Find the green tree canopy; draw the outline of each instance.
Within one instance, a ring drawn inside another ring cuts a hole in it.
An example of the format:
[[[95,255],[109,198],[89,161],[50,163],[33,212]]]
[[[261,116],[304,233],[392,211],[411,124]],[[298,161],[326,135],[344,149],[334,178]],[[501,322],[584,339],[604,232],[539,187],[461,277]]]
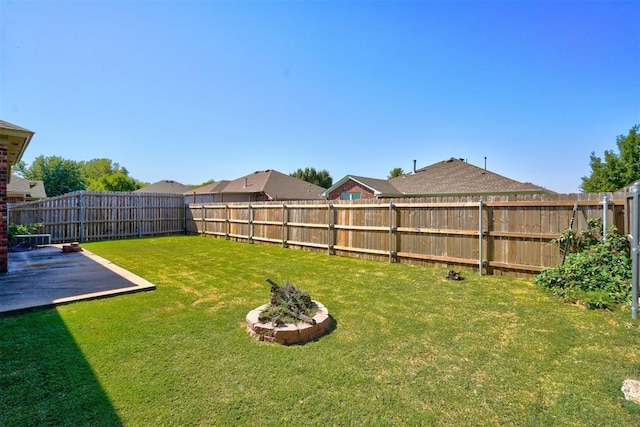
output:
[[[52,197],[79,190],[85,190],[87,187],[87,183],[77,162],[57,156],[46,157],[41,155],[36,157],[28,168],[22,168],[22,172],[27,179],[43,181],[47,196]]]
[[[635,125],[630,130],[628,135],[619,135],[617,138],[618,153],[612,150],[606,150],[604,154],[604,160],[597,156],[592,152],[590,158],[591,175],[587,177],[582,177],[582,183],[580,187],[583,192],[613,192],[639,179],[640,179],[640,136],[638,133],[640,129],[640,125]]]
[[[96,158],[91,160],[78,162],[83,174],[89,183],[92,181],[100,179],[103,175],[110,175],[118,173],[123,173],[128,176],[128,172],[125,168],[121,168],[118,163],[106,158]]]
[[[196,189],[207,185],[212,184],[216,182],[215,179],[211,179],[199,184],[192,184],[188,185],[193,189]]]
[[[128,170],[110,159],[104,158],[98,158],[87,161],[82,161],[78,162],[84,176],[87,182],[87,189],[94,191],[134,191],[143,186],[143,184],[129,176]]]
[[[393,178],[398,177],[404,174],[403,168],[397,167],[390,171],[388,177],[389,179]]]
[[[303,170],[301,168],[294,172],[289,175],[291,176],[319,186],[325,188],[325,189],[331,187],[333,183],[333,179],[332,178],[327,170],[316,171],[316,169],[307,167]]]
[[[28,167],[23,161],[19,162],[12,168],[12,172],[24,178],[43,181],[48,196],[53,197],[73,191],[83,190],[100,191],[134,191],[145,185],[130,176],[127,169],[109,159],[101,158],[78,162],[55,156],[46,157],[40,154]]]
[[[92,181],[88,188],[89,190],[96,191],[128,192],[134,191],[140,188],[142,188],[143,184],[123,172],[115,173],[101,176],[97,179]]]
[[[23,178],[27,178],[26,176],[26,172],[28,168],[26,163],[22,160],[12,165],[11,172],[11,173]]]

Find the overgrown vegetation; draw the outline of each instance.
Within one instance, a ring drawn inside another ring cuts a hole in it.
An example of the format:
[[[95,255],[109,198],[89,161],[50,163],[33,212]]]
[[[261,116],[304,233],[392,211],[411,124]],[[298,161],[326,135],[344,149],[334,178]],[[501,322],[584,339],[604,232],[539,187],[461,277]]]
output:
[[[8,225],[8,239],[10,244],[16,243],[15,242],[14,236],[19,235],[24,235],[35,234],[45,225],[41,223],[29,224],[17,224],[10,222]]]
[[[545,269],[536,277],[535,282],[541,286],[549,289],[567,302],[583,304],[590,308],[613,309],[630,302],[631,294],[631,282],[632,272],[629,245],[626,237],[618,233],[615,227],[611,225],[606,234],[606,239],[602,240],[602,221],[598,218],[590,218],[588,222],[588,228],[577,234],[572,234],[569,229],[559,238],[553,241],[563,250],[567,249],[565,263],[559,267]]]

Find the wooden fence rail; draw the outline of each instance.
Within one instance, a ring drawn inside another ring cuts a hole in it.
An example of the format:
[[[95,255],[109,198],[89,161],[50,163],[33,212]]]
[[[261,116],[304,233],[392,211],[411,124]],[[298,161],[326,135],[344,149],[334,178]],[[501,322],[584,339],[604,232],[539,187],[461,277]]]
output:
[[[18,224],[43,224],[42,233],[50,234],[52,242],[57,243],[77,241],[81,242],[95,240],[117,239],[155,235],[180,234],[185,233],[185,207],[183,195],[147,193],[114,193],[80,191],[42,200],[11,205],[9,209],[9,221]]]
[[[625,215],[626,197],[624,193],[610,194],[584,194],[544,196],[489,196],[482,199],[478,197],[380,200],[364,203],[341,202],[287,203],[262,203],[189,205],[187,209],[187,232],[249,242],[261,242],[321,251],[336,255],[441,266],[450,265],[477,269],[480,273],[501,274],[529,277],[536,274],[546,267],[558,265],[561,261],[561,251],[551,240],[559,237],[567,228],[575,205],[576,213],[573,232],[585,229],[589,218],[602,217],[621,231],[626,230],[627,219]]]

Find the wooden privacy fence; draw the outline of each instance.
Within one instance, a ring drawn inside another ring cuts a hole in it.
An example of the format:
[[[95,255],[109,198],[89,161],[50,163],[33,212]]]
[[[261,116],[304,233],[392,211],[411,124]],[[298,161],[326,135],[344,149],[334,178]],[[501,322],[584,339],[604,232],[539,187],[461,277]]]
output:
[[[628,221],[625,216],[626,196],[622,193],[610,194],[537,195],[515,196],[457,197],[414,199],[375,200],[369,203],[333,202],[314,202],[221,204],[187,205],[187,232],[251,242],[261,242],[324,251],[328,254],[432,265],[453,265],[477,268],[480,273],[505,274],[527,277],[537,274],[543,268],[559,265],[562,255],[558,246],[550,241],[561,235],[568,227],[575,207],[573,233],[587,228],[587,219],[594,217],[603,217],[607,225],[615,225],[621,231],[626,230]]]
[[[441,266],[447,265],[478,269],[479,273],[502,274],[530,277],[544,268],[558,265],[562,259],[561,251],[551,240],[560,236],[568,227],[575,204],[574,234],[587,228],[587,219],[601,216],[607,225],[613,225],[628,235],[630,231],[630,204],[627,193],[469,197],[375,200],[368,202],[287,202],[185,205],[183,195],[144,193],[108,193],[83,191],[38,201],[10,205],[8,221],[19,224],[44,223],[43,233],[50,234],[53,243],[125,238],[190,233],[258,243],[265,243],[325,252],[333,255]]]
[[[18,224],[45,224],[41,232],[50,234],[52,243],[128,238],[154,235],[183,234],[185,230],[185,207],[183,195],[151,193],[89,192],[81,191],[57,197],[44,199],[38,201],[16,204],[9,207],[9,221]]]

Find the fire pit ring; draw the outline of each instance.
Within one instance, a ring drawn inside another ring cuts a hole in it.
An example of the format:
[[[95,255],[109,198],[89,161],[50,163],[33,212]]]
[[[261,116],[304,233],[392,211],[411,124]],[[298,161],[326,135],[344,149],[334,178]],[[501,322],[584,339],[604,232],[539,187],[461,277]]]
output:
[[[331,327],[331,321],[328,311],[324,305],[316,301],[313,301],[318,308],[318,312],[312,317],[315,321],[315,325],[302,322],[295,324],[286,324],[278,326],[271,322],[261,323],[259,319],[260,314],[268,308],[269,304],[265,304],[249,312],[246,317],[247,329],[248,333],[257,340],[262,341],[287,345],[304,343],[315,340],[328,332]]]

